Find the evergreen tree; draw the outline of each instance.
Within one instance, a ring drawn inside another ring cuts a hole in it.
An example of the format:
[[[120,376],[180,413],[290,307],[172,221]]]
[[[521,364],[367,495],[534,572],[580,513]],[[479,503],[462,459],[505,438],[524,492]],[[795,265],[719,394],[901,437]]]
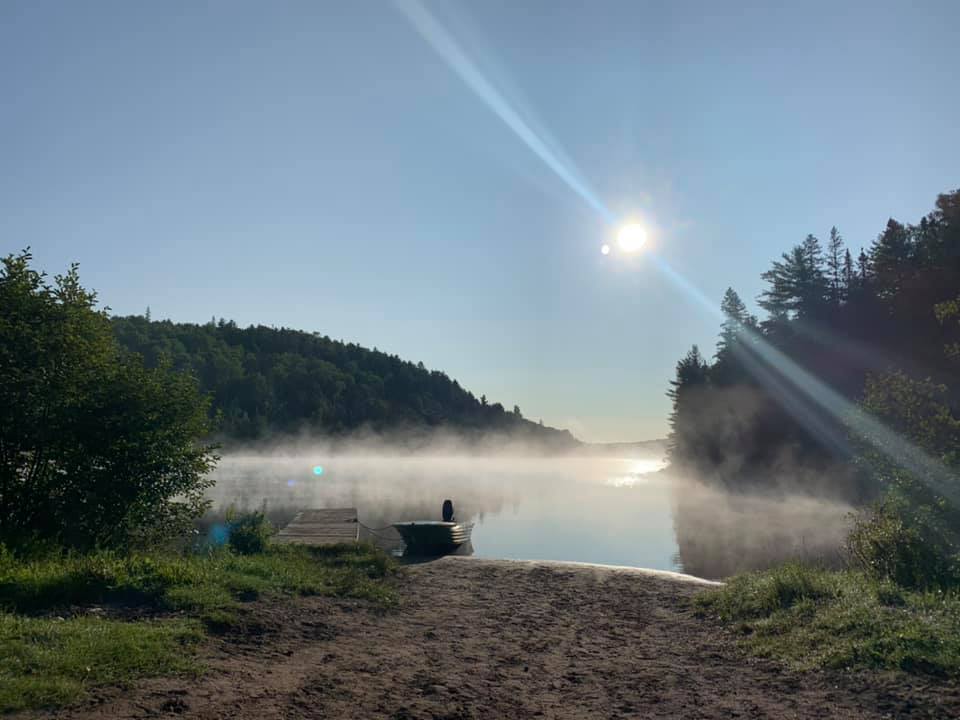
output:
[[[888,299],[901,290],[906,276],[909,272],[909,263],[913,249],[909,229],[891,218],[882,232],[871,247],[869,255],[871,268],[874,273],[878,294],[881,298]]]
[[[870,263],[869,258],[865,251],[861,248],[857,261],[857,273],[858,279],[861,285],[865,285],[871,275]]]
[[[761,277],[768,283],[769,287],[762,292],[759,303],[763,308],[773,315],[802,316],[818,314],[828,296],[827,282],[824,274],[823,255],[818,238],[809,234],[802,244],[794,247],[789,253],[784,253],[781,260],[773,262],[771,269],[763,273]]]
[[[815,470],[803,482],[818,482],[817,477],[841,478],[834,487],[845,487],[843,497],[860,500],[867,485],[836,457],[857,444],[830,444],[828,437],[844,431],[834,414],[825,410],[784,372],[784,363],[768,360],[759,343],[772,346],[854,403],[865,398],[872,413],[948,463],[960,462],[957,411],[960,401],[960,315],[960,190],[939,196],[934,210],[914,226],[890,220],[868,251],[861,249],[857,257],[843,247],[839,232],[832,228],[826,255],[813,235],[778,258],[762,276],[766,284],[758,300],[768,314],[753,333],[742,332],[749,320],[743,303],[731,288],[723,295],[721,332],[713,365],[707,364],[693,351],[678,364],[676,377],[671,383],[671,457],[729,487],[770,482],[784,457]],[[732,351],[748,338],[755,340],[747,373],[743,365],[744,354]],[[805,487],[807,491],[832,492],[827,482],[817,488]]]
[[[721,326],[720,340],[718,344],[718,356],[733,345],[746,327],[750,325],[752,320],[744,303],[733,288],[728,287],[721,302],[721,311],[724,316]]]
[[[845,264],[846,257],[844,253],[843,240],[835,226],[831,228],[827,251],[827,263],[830,298],[834,305],[838,305],[846,299]]]
[[[856,278],[854,269],[852,256],[848,247],[844,252],[842,276],[843,280],[843,287],[845,296],[849,296],[850,289],[854,287]]]
[[[697,434],[695,413],[690,411],[695,409],[696,399],[691,393],[696,389],[707,385],[709,365],[702,356],[697,345],[693,345],[690,351],[677,363],[675,379],[671,381],[667,395],[672,401],[673,408],[670,418],[671,431],[668,443],[668,451],[671,458],[678,462],[693,458],[696,453],[696,440]]]
[[[727,288],[721,303],[721,308],[724,318],[715,356],[715,362],[711,370],[711,377],[718,385],[729,385],[742,379],[742,368],[736,351],[748,340],[750,331],[756,329],[756,318],[749,314],[745,305],[733,288]]]

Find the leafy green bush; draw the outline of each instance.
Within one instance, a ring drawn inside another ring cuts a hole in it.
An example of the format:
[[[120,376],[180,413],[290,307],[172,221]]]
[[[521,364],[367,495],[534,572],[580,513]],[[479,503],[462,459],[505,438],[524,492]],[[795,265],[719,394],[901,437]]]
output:
[[[148,370],[138,355],[122,351],[114,337],[107,311],[97,308],[96,294],[81,287],[76,265],[52,282],[31,266],[31,256],[27,251],[0,259],[0,423],[0,540],[16,550],[40,542],[78,549],[143,545],[181,534],[206,508],[205,490],[212,483],[208,474],[216,460],[211,447],[196,442],[209,431],[208,400],[199,394],[194,379],[162,363]]]
[[[917,379],[899,371],[867,375],[862,408],[895,433],[904,445],[892,453],[888,442],[875,437],[857,440],[861,447],[855,462],[884,490],[881,499],[858,518],[848,541],[848,549],[855,564],[873,577],[892,581],[906,588],[949,588],[960,583],[960,509],[950,499],[960,497],[960,443],[960,418],[956,417],[950,389],[929,379]],[[946,304],[935,308],[941,323],[952,316],[954,308]]]
[[[237,513],[232,509],[227,512],[228,536],[227,542],[230,548],[241,555],[248,555],[265,552],[270,538],[274,533],[274,528],[263,511],[256,511]]]
[[[903,587],[912,589],[945,588],[960,585],[960,549],[951,509],[942,499],[918,497],[919,492],[908,492],[901,486],[890,491],[868,511],[857,518],[848,539],[848,549],[855,564],[876,579],[889,580]]]

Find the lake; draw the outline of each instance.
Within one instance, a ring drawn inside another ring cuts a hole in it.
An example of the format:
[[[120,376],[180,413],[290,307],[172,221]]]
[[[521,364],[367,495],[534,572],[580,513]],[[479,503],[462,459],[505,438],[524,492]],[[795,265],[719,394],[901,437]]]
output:
[[[361,525],[376,532],[362,536],[389,546],[395,532],[381,529],[397,521],[439,519],[444,498],[453,499],[458,521],[474,523],[472,555],[490,558],[561,560],[684,571],[704,577],[722,577],[741,570],[762,567],[789,557],[813,557],[833,564],[845,530],[849,507],[802,497],[732,497],[663,471],[663,456],[554,458],[438,456],[424,457],[369,455],[228,455],[224,457],[215,473],[214,512],[207,518],[206,527],[221,522],[226,508],[253,509],[264,507],[274,524],[282,527],[301,509],[329,507],[357,507]]]

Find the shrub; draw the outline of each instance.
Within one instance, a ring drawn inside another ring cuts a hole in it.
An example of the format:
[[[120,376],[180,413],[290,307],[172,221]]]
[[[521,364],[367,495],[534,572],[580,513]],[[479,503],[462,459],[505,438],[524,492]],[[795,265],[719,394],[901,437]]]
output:
[[[242,555],[249,555],[263,552],[267,547],[270,538],[274,532],[274,528],[263,511],[252,511],[238,514],[231,510],[227,512],[228,534],[228,545],[235,552]]]
[[[904,588],[917,589],[945,588],[960,584],[960,553],[949,507],[942,501],[919,502],[899,489],[894,489],[856,520],[848,539],[848,549],[854,564],[876,579],[891,581]]]
[[[205,508],[204,490],[212,483],[207,476],[216,459],[211,447],[196,443],[208,430],[208,402],[198,392],[192,378],[165,365],[147,370],[139,356],[122,352],[114,338],[106,310],[97,310],[96,294],[81,287],[76,267],[49,284],[45,275],[31,268],[29,252],[0,258],[0,378],[0,476],[0,540],[16,550],[39,542],[80,549],[129,546],[133,540],[143,544],[182,533]]]

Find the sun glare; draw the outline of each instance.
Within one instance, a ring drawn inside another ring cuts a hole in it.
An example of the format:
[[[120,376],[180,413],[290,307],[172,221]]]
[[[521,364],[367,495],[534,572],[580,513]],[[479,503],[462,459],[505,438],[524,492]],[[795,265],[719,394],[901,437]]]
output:
[[[628,253],[632,253],[641,250],[647,241],[647,234],[645,228],[641,225],[636,223],[632,223],[624,226],[619,232],[617,238],[617,244],[621,251]]]

